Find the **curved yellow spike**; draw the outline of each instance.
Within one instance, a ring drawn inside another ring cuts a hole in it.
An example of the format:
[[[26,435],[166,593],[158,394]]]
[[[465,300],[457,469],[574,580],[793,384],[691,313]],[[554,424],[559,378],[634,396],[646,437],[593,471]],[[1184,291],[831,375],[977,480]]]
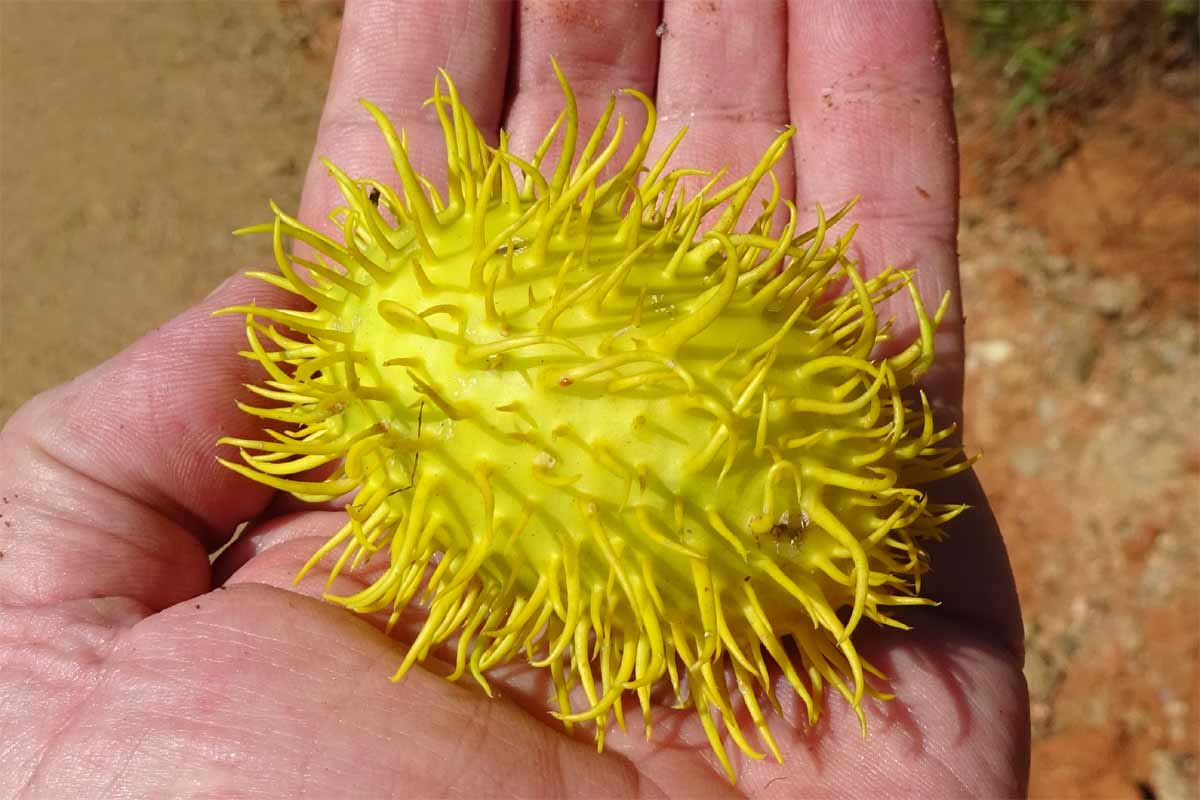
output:
[[[814,723],[830,688],[844,696],[865,725],[863,697],[886,697],[879,673],[857,653],[862,618],[903,630],[892,610],[931,602],[920,594],[929,548],[964,506],[930,503],[922,483],[971,467],[923,394],[906,391],[933,362],[936,331],[950,308],[946,298],[929,314],[908,271],[885,269],[867,280],[847,254],[855,228],[845,222],[854,200],[831,214],[794,207],[771,171],[794,141],[792,128],[780,133],[747,174],[728,176],[721,164],[668,165],[684,133],[646,164],[658,118],[649,96],[626,90],[646,111],[646,124],[632,144],[612,99],[594,129],[582,132],[576,96],[556,63],[565,106],[533,152],[513,153],[508,133],[485,142],[449,73],[436,75],[427,114],[445,141],[447,184],[436,184],[414,170],[408,139],[368,102],[399,176],[386,182],[326,164],[346,203],[332,213],[333,235],[312,230],[273,205],[274,221],[244,230],[269,233],[277,271],[255,275],[313,305],[310,311],[259,306],[251,299],[221,312],[243,314],[247,344],[240,351],[262,374],[248,389],[260,407],[233,398],[266,432],[226,431],[219,446],[239,448],[240,458],[220,462],[241,475],[313,503],[344,496],[346,520],[298,573],[327,566],[327,591],[343,571],[364,582],[354,593],[326,598],[355,614],[380,614],[387,628],[413,619],[412,646],[397,655],[396,680],[435,655],[452,661],[451,680],[469,674],[489,694],[505,692],[494,671],[514,661],[547,671],[559,720],[591,726],[602,749],[611,722],[624,729],[626,698],[636,698],[650,738],[653,693],[671,687],[733,781],[732,741],[746,758],[780,757],[761,696],[779,710],[767,663],[773,660]],[[915,306],[917,340],[889,358],[874,355],[891,330],[876,309],[906,287]],[[767,198],[753,219],[741,219],[756,192]],[[743,718],[755,726],[763,746],[749,744]],[[298,243],[316,253],[301,259],[289,251]]]

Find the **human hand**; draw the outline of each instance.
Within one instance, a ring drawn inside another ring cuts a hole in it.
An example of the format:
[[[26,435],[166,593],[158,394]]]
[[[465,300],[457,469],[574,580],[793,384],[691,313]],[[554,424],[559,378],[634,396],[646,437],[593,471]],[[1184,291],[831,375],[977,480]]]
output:
[[[0,795],[88,797],[272,797],[721,795],[731,792],[692,712],[657,709],[654,740],[645,742],[635,717],[628,736],[613,731],[601,756],[588,737],[573,739],[548,715],[545,696],[527,670],[506,667],[494,676],[498,701],[416,667],[399,685],[387,682],[399,648],[375,626],[320,601],[321,575],[290,586],[298,567],[341,523],[341,511],[304,510],[216,465],[213,444],[218,436],[254,436],[256,424],[231,403],[259,367],[236,356],[244,335],[240,319],[208,319],[210,311],[256,299],[262,304],[289,302],[261,285],[234,277],[201,304],[84,376],[30,402],[4,428],[0,459],[0,746],[5,754]],[[699,5],[666,4],[664,38],[654,34],[661,12],[655,5],[523,3],[515,17],[501,4],[426,7],[362,2],[348,5],[335,73],[316,148],[353,175],[389,175],[390,157],[357,98],[369,97],[409,132],[410,149],[431,178],[440,174],[440,135],[419,112],[438,66],[448,68],[482,130],[509,129],[515,152],[527,151],[557,113],[561,99],[547,64],[554,54],[576,88],[584,117],[594,119],[612,87],[635,87],[659,99],[661,143],[686,122],[691,130],[675,160],[744,172],[782,125],[796,125],[795,162],[781,162],[776,173],[802,209],[860,194],[858,253],[868,273],[889,264],[920,267],[917,282],[927,300],[955,290],[956,160],[945,52],[935,8],[919,4],[842,6],[822,3]],[[814,730],[781,685],[784,714],[770,721],[786,763],[752,762],[730,749],[739,772],[737,791],[757,796],[1010,796],[1024,791],[1028,732],[1019,613],[1000,534],[972,475],[939,486],[946,498],[974,505],[935,554],[929,590],[944,606],[912,614],[913,632],[860,628],[858,650],[890,675],[897,700],[867,703],[869,737],[836,693]],[[962,315],[952,309],[938,337],[939,364],[926,387],[950,415],[961,406]],[[301,217],[316,226],[338,198],[320,165],[308,172]],[[247,518],[257,521],[212,568],[208,556]],[[333,590],[346,595],[371,581],[363,572],[340,575]],[[913,322],[898,305],[898,331]]]

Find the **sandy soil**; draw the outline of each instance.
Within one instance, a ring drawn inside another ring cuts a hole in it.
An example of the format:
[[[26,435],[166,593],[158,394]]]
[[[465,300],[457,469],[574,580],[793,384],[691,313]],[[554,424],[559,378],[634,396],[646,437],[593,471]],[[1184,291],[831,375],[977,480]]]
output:
[[[3,319],[0,323],[0,420],[34,393],[75,376],[205,295],[237,268],[260,256],[256,242],[230,236],[233,229],[269,218],[268,197],[294,208],[322,102],[333,47],[316,34],[324,17],[321,8],[282,8],[272,2],[29,2],[0,1],[0,92],[3,259]]]
[[[1113,68],[1094,108],[1066,108],[1038,130],[996,132],[995,111],[1004,101],[993,69],[970,58],[963,31],[951,26],[965,190],[960,245],[968,321],[967,440],[985,454],[978,468],[1006,535],[1023,605],[1034,732],[1032,795],[1047,798],[1196,798],[1200,727],[1200,530],[1195,512],[1200,511],[1200,381],[1197,377],[1198,257],[1200,253],[1200,77],[1194,64],[1170,70],[1136,50]],[[1048,143],[1058,153],[1048,166],[1034,167]]]
[[[1200,466],[1197,295],[1200,85],[1194,64],[1169,72],[1137,72],[1055,141],[1059,158],[1033,171],[1029,135],[997,135],[994,114],[1001,101],[992,67],[971,59],[961,30],[951,29],[964,156],[962,260],[969,320],[968,443],[986,456],[979,466],[1009,540],[1025,611],[1035,740],[1032,793],[1037,797],[1196,798],[1200,691],[1200,530]],[[7,0],[0,4],[0,338],[0,421],[33,393],[80,373],[205,294],[231,271],[258,256],[257,245],[230,237],[233,228],[265,218],[266,197],[294,208],[336,37],[336,3],[25,3]]]

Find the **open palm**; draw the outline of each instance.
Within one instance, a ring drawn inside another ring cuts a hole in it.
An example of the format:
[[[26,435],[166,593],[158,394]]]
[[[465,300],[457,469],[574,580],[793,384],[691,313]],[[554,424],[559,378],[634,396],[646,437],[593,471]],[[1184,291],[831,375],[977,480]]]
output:
[[[388,682],[410,624],[385,637],[376,623],[321,602],[322,575],[290,586],[299,565],[342,523],[340,511],[307,510],[218,466],[213,455],[218,436],[253,436],[255,424],[231,403],[257,375],[257,365],[236,356],[244,330],[239,319],[208,319],[214,309],[251,301],[287,302],[262,285],[234,277],[199,305],[89,373],[30,402],[5,426],[0,450],[0,797],[305,797],[560,796],[999,797],[1024,792],[1028,751],[1028,706],[1021,671],[1021,628],[1013,584],[1000,536],[972,474],[949,481],[937,491],[974,508],[958,520],[951,542],[935,549],[931,592],[944,606],[911,615],[912,633],[860,628],[858,650],[892,677],[896,701],[867,703],[869,738],[836,694],[817,727],[809,729],[785,682],[779,689],[784,715],[769,720],[786,763],[752,762],[732,748],[740,783],[728,785],[693,714],[656,707],[654,738],[646,742],[634,712],[629,734],[613,731],[599,756],[586,729],[573,738],[548,714],[550,696],[536,673],[512,666],[496,673],[497,700],[418,667],[399,684]],[[956,287],[957,164],[945,48],[932,4],[768,2],[560,3],[538,0],[445,4],[364,0],[348,4],[335,70],[316,149],[353,175],[387,175],[391,158],[356,99],[369,97],[403,127],[426,175],[439,175],[440,133],[420,110],[438,67],[447,67],[484,132],[508,129],[515,153],[530,151],[561,107],[549,60],[554,55],[578,91],[582,117],[594,120],[614,87],[632,87],[658,98],[658,150],[685,123],[690,129],[676,162],[744,173],[783,125],[796,125],[795,157],[776,168],[785,193],[803,210],[860,195],[858,256],[869,273],[889,264],[919,268],[917,283],[927,300]],[[926,386],[946,415],[961,407],[962,314],[953,308],[938,336],[939,361]],[[335,187],[319,167],[309,171],[301,217],[317,226],[336,201]],[[257,522],[211,567],[209,555],[247,518]],[[338,577],[341,595],[371,580],[370,567]],[[914,322],[897,306],[899,336]]]

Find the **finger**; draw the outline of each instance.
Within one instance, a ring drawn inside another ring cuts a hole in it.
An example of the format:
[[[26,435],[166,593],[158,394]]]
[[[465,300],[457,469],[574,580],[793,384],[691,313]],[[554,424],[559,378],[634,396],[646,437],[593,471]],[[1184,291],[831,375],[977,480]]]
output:
[[[447,71],[482,133],[495,140],[504,92],[511,11],[508,5],[492,1],[447,3],[425,0],[355,0],[346,6],[332,77],[302,195],[300,220],[340,241],[345,234],[326,217],[346,201],[321,158],[327,158],[352,178],[372,178],[389,185],[397,186],[392,155],[376,122],[360,102],[365,99],[377,106],[406,137],[411,165],[445,196],[446,156],[443,133],[435,111],[423,106],[432,93],[441,68]],[[267,513],[273,516],[312,506],[281,494]],[[306,245],[292,242],[301,252]],[[340,507],[332,501],[321,506]]]
[[[951,305],[937,338],[937,363],[924,380],[933,400],[955,413],[961,406],[962,354],[962,319],[956,257],[957,204],[957,148],[946,47],[937,9],[932,2],[885,2],[866,4],[833,4],[811,0],[792,0],[789,9],[789,96],[792,122],[798,130],[795,151],[798,205],[810,211],[817,202],[829,208],[861,194],[849,221],[862,224],[850,251],[869,275],[889,266],[917,270],[916,281],[926,304],[934,308],[946,291],[952,292]],[[896,346],[915,335],[917,317],[899,295],[887,309],[896,316]]]
[[[689,0],[668,0],[664,7],[664,32],[661,48],[657,93],[659,124],[651,159],[657,158],[683,126],[688,129],[671,162],[672,166],[714,170],[729,167],[721,185],[748,174],[789,121],[786,76],[786,10],[783,0],[748,3],[726,0],[714,3]],[[794,165],[786,158],[775,165],[774,172],[783,189],[782,198],[793,198]],[[771,194],[770,180],[764,180],[743,213],[743,225],[758,215],[761,200]],[[703,179],[691,179],[690,186],[703,186]]]
[[[432,94],[439,67],[447,70],[480,130],[494,139],[499,121],[507,66],[511,10],[507,3],[486,1],[447,3],[436,0],[351,0],[346,6],[329,92],[320,122],[315,150],[306,178],[301,205],[301,220],[329,232],[328,211],[343,204],[342,196],[318,158],[327,157],[353,178],[372,177],[389,183],[394,172],[391,156],[372,116],[359,104],[364,98],[376,105],[391,119],[397,130],[405,129],[413,167],[437,186],[444,186],[446,170],[442,131],[433,111],[422,106]]]
[[[661,12],[657,2],[610,2],[594,0],[566,4],[545,0],[521,0],[517,6],[514,28],[514,57],[510,69],[510,98],[503,125],[511,136],[510,151],[530,160],[563,108],[563,94],[550,63],[554,59],[569,82],[576,98],[580,122],[575,152],[582,150],[611,97],[617,89],[634,88],[653,98],[658,57],[657,28]],[[644,127],[645,110],[635,98],[619,94],[609,130],[611,135],[619,114],[626,120],[621,142],[605,174],[612,174],[633,150]],[[556,143],[547,151],[541,169],[549,177],[558,159],[565,131],[560,131]]]
[[[855,239],[856,256],[869,274],[890,265],[917,269],[916,282],[926,304],[933,307],[947,290],[953,294],[948,313],[936,338],[937,362],[922,382],[944,418],[961,419],[963,331],[955,245],[957,225],[957,153],[945,43],[936,7],[931,3],[881,3],[846,6],[794,0],[789,9],[789,84],[792,115],[802,143],[796,148],[798,199],[808,205],[841,201],[858,193],[863,196],[852,218],[863,225]],[[935,484],[930,490],[937,501],[970,504],[972,508],[952,524],[947,542],[929,547],[934,571],[925,585],[931,596],[944,602],[942,612],[986,630],[1019,655],[1023,631],[1015,588],[1000,532],[972,473]],[[912,338],[915,322],[911,307],[899,301],[888,308],[897,317],[897,344]]]
[[[13,416],[0,436],[0,494],[4,499],[0,544],[0,604],[37,604],[104,596],[128,596],[156,609],[207,590],[209,579],[207,551],[226,541],[239,521],[253,517],[267,505],[273,492],[225,469],[215,459],[218,436],[250,437],[262,422],[238,409],[234,401],[254,399],[242,386],[259,378],[257,365],[237,354],[245,342],[244,320],[232,317],[210,318],[213,310],[241,303],[285,303],[282,292],[242,277],[230,280],[197,306],[151,333],[114,358],[73,381],[35,398]]]

